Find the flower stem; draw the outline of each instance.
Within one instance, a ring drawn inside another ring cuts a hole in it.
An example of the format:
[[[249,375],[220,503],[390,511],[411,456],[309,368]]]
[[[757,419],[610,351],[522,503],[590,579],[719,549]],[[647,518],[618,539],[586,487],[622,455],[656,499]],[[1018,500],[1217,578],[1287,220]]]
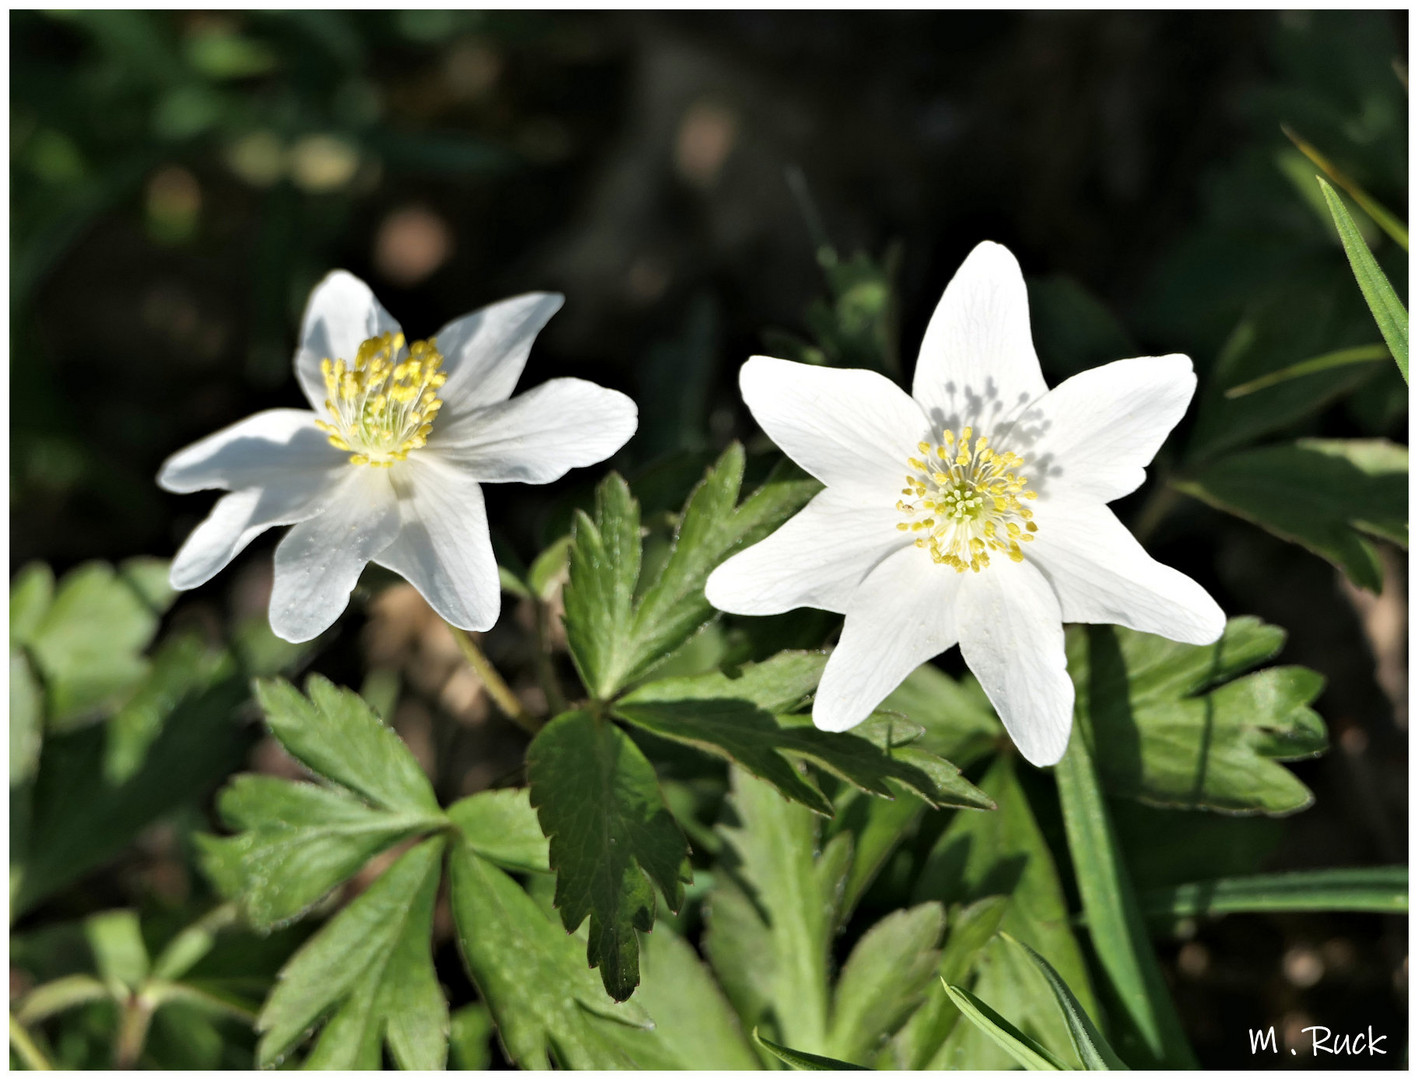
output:
[[[537,641],[537,651],[536,656],[539,679],[547,696],[549,711],[553,717],[566,710],[567,704],[563,694],[552,662],[549,642],[548,613],[547,605],[536,599],[534,617]]]
[[[27,1031],[12,1014],[10,1018],[10,1044],[16,1055],[27,1069],[34,1071],[48,1071],[54,1069]]]
[[[520,701],[467,632],[449,624],[449,628],[462,653],[500,710],[507,718],[534,736],[540,727],[526,711]]]

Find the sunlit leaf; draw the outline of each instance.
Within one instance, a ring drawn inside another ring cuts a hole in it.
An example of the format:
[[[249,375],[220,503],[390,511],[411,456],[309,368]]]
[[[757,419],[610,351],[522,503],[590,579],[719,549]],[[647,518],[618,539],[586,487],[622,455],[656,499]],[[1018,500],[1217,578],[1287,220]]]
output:
[[[753,1031],[753,1038],[772,1054],[795,1070],[804,1071],[870,1071],[863,1067],[822,1055],[810,1053],[784,1046],[763,1037],[756,1027]]]
[[[1404,380],[1408,382],[1408,313],[1372,254],[1340,198],[1326,181],[1316,177],[1335,222],[1342,243],[1360,289],[1385,341],[1392,353]]]
[[[438,802],[422,769],[398,736],[380,720],[356,693],[336,686],[318,675],[307,680],[308,699],[283,680],[263,680],[257,683],[257,695],[272,733],[293,756],[319,775],[334,781],[381,807],[416,814],[440,814]]]
[[[831,1056],[854,1062],[866,1062],[881,1043],[896,1032],[933,982],[940,954],[937,948],[945,926],[945,913],[942,905],[932,902],[893,912],[867,930],[847,958],[835,986],[826,1050]]]
[[[469,846],[481,856],[508,870],[548,871],[548,842],[541,829],[536,812],[531,805],[527,788],[478,792],[453,804],[447,811],[448,818],[458,827]]]
[[[1009,1021],[977,996],[961,987],[946,983],[942,980],[945,991],[964,1017],[990,1040],[1026,1069],[1033,1071],[1049,1071],[1066,1069],[1065,1065],[1040,1044],[1022,1032]]]
[[[1094,746],[1099,779],[1109,794],[1137,798],[1157,805],[1243,812],[1290,813],[1309,805],[1314,796],[1281,762],[1317,755],[1328,746],[1324,723],[1308,706],[1324,686],[1320,675],[1300,667],[1278,667],[1241,675],[1279,650],[1285,634],[1253,618],[1232,618],[1219,642],[1206,646],[1187,645],[1121,628],[1097,626],[1071,628],[1068,635],[1069,667],[1076,689],[1076,714]]]
[[[468,971],[491,1010],[502,1045],[511,1061],[526,1069],[548,1069],[552,1052],[562,1067],[574,1069],[615,1069],[633,1067],[634,1063],[617,1044],[607,1038],[596,1021],[601,1018],[646,1029],[651,1024],[644,1011],[634,1001],[616,1005],[603,994],[600,980],[587,965],[582,944],[546,915],[510,876],[474,853],[465,843],[455,843],[450,854],[450,898],[461,952]]]
[[[1065,1019],[1073,1046],[1084,1068],[1090,1070],[1114,1070],[1128,1068],[1108,1044],[1069,986],[1049,962],[1027,944],[1006,934],[1002,937],[1012,946],[1023,951],[1044,977],[1053,992]]]
[[[430,951],[433,912],[444,845],[442,838],[433,838],[409,850],[302,947],[282,970],[281,978],[262,1009],[258,1026],[262,1033],[257,1059],[264,1068],[279,1063],[321,1019],[325,1025],[305,1063],[307,1068],[378,1068],[381,1044],[387,1044],[396,1063],[404,1069],[440,1069],[447,1055],[448,1015],[446,1001],[435,974]]]
[[[439,817],[373,808],[341,789],[248,774],[239,776],[221,792],[219,811],[225,824],[238,834],[227,838],[198,837],[206,871],[228,896],[239,900],[248,919],[256,927],[269,928],[300,916],[332,889],[354,874],[374,855],[402,839],[437,826]]]
[[[989,814],[957,814],[928,854],[912,894],[915,900],[935,899],[951,904],[972,903],[994,895],[1006,897],[997,927],[1033,945],[1064,973],[1090,1011],[1097,1012],[1083,955],[1071,928],[1068,908],[1051,853],[1017,777],[1014,757],[1001,756],[979,782],[1000,808]],[[1067,1036],[1060,1018],[1051,1006],[1052,995],[1040,975],[996,938],[985,943],[971,965],[975,973],[972,991],[1015,1020],[1030,1036],[1049,1046],[1067,1047]],[[949,1067],[1004,1067],[1007,1063],[972,1028],[957,1025],[936,1056],[938,1064]]]
[[[568,642],[582,679],[598,698],[607,699],[668,657],[716,614],[704,595],[704,584],[713,568],[734,552],[764,537],[800,508],[821,487],[815,481],[791,478],[785,470],[776,471],[751,495],[738,505],[744,466],[743,447],[734,443],[691,493],[681,515],[673,546],[659,571],[642,578],[640,570],[639,509],[622,480],[613,474],[598,487],[595,520],[580,513],[574,530],[565,600]]]
[[[1245,912],[1306,911],[1354,911],[1401,913],[1408,912],[1408,868],[1404,866],[1348,867],[1241,876],[1194,882],[1146,891],[1138,898],[1147,916],[1177,918],[1221,915]]]

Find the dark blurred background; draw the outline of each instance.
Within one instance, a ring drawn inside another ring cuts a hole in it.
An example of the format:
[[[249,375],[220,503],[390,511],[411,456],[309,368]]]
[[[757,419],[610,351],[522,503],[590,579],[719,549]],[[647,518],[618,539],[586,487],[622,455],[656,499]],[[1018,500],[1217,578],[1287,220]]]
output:
[[[525,385],[571,373],[628,391],[641,402],[642,429],[615,463],[632,474],[673,453],[696,453],[756,435],[734,389],[739,362],[772,344],[771,329],[811,338],[804,312],[828,291],[816,251],[864,252],[895,281],[891,349],[905,379],[933,304],[964,254],[984,237],[1010,245],[1030,278],[1036,339],[1050,380],[1122,355],[1188,351],[1204,378],[1241,317],[1264,309],[1290,361],[1377,337],[1317,203],[1312,170],[1279,130],[1286,121],[1404,219],[1408,200],[1405,12],[940,13],[11,12],[11,569],[38,557],[60,572],[85,559],[172,553],[210,502],[160,493],[152,478],[168,453],[259,408],[302,404],[289,367],[301,309],[312,284],[337,265],[363,276],[414,337],[466,311],[526,289],[557,289],[569,298],[534,350]],[[1322,670],[1334,751],[1296,770],[1317,791],[1319,807],[1281,824],[1265,821],[1274,866],[1406,862],[1406,556],[1387,548],[1388,586],[1380,598],[1357,593],[1320,560],[1235,520],[1186,502],[1148,540],[1155,553],[1204,582],[1231,613],[1255,612],[1292,632],[1285,659]],[[1166,955],[1204,1064],[1252,1064],[1239,1031],[1257,1022],[1404,1025],[1408,941],[1400,921],[1361,916],[1222,921]],[[1391,370],[1346,381],[1335,405],[1292,424],[1289,433],[1406,437],[1406,394]],[[540,493],[518,488],[489,492],[500,541],[529,560],[565,520]],[[592,469],[553,490],[573,499],[600,475]],[[238,564],[269,560],[270,535]],[[198,593],[223,603],[224,577]],[[1406,265],[1385,263],[1403,295]]]

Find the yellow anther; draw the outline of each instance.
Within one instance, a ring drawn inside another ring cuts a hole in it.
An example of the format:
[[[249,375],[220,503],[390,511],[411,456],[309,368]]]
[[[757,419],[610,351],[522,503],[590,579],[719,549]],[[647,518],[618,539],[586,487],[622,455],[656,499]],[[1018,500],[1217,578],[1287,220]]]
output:
[[[331,445],[351,453],[351,464],[388,467],[407,458],[409,452],[424,446],[442,402],[437,393],[447,379],[440,369],[443,361],[434,341],[416,341],[406,348],[403,334],[385,334],[362,341],[352,362],[343,358],[323,359],[320,368],[327,392],[325,406],[332,422],[317,421],[317,426],[327,433]]]
[[[1023,559],[1020,542],[1031,542],[1038,527],[1031,519],[1034,513],[1020,505],[1020,500],[1038,497],[1027,489],[1027,480],[1013,471],[1024,464],[1023,458],[1009,450],[991,448],[988,435],[975,436],[972,426],[957,432],[945,428],[938,443],[919,442],[918,449],[927,461],[912,457],[906,460],[911,469],[895,508],[910,518],[927,511],[933,516],[895,523],[898,531],[925,534],[914,539],[915,546],[929,550],[933,560],[960,572],[979,572],[990,565],[990,552],[1002,552],[1015,562]]]

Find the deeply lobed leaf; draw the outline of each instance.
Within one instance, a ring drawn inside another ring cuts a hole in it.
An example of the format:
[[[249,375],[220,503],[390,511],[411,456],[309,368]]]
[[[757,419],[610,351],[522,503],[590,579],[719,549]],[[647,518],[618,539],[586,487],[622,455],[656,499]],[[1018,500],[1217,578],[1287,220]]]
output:
[[[557,874],[555,902],[568,933],[590,918],[587,960],[600,970],[607,993],[621,1002],[630,996],[638,982],[638,945],[634,930],[650,931],[654,923],[656,886],[673,911],[681,907],[688,845],[665,805],[653,768],[633,742],[611,722],[578,710],[558,716],[539,733],[527,752],[530,797],[550,844],[550,864]]]

